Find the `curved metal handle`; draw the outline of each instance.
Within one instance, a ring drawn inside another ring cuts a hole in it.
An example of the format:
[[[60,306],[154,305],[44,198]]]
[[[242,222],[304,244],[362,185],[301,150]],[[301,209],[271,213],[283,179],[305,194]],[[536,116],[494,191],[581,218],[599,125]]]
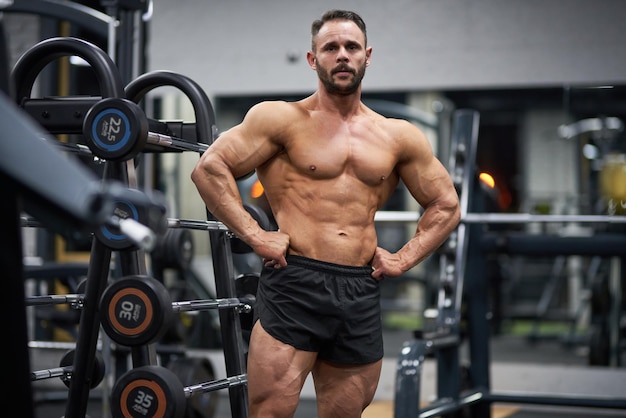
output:
[[[177,73],[166,71],[152,71],[144,74],[138,77],[127,85],[125,89],[126,97],[131,100],[137,103],[150,91],[158,87],[169,86],[177,88],[187,96],[191,102],[194,109],[197,139],[200,142],[211,145],[217,137],[216,119],[212,104],[205,91],[194,81],[188,77]]]
[[[97,45],[81,39],[69,37],[56,37],[44,40],[38,43],[25,52],[18,60],[11,73],[11,87],[12,97],[19,105],[23,98],[30,97],[35,80],[45,66],[54,60],[64,56],[77,56],[85,60],[94,69],[99,84],[101,95],[105,97],[124,97],[123,83],[118,68],[112,59]]]

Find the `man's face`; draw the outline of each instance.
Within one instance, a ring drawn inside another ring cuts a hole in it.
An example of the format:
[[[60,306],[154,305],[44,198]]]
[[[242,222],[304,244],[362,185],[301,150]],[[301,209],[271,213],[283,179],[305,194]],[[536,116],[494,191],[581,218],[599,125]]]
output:
[[[364,76],[372,48],[365,48],[365,37],[356,24],[347,20],[336,20],[325,23],[314,40],[316,48],[312,62],[320,80],[329,93],[348,95],[357,91]]]

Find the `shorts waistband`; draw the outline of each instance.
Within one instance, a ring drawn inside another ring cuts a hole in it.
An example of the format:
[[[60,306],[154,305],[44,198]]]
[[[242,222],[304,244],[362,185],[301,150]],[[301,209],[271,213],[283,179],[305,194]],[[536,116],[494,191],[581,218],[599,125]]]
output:
[[[287,263],[320,272],[334,274],[336,275],[361,277],[365,275],[370,275],[373,271],[370,266],[351,266],[332,263],[318,260],[296,255],[287,255],[286,257]]]

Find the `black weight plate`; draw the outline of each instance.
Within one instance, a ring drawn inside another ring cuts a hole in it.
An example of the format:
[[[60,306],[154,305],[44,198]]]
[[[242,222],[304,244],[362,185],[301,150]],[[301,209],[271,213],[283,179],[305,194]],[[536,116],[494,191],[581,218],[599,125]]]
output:
[[[183,270],[189,269],[193,258],[194,248],[193,238],[190,230],[181,228],[169,229],[161,236],[158,239],[155,247],[150,254],[154,264],[162,268],[173,268]]]
[[[151,343],[157,341],[167,330],[171,323],[173,315],[171,298],[168,291],[162,283],[148,276],[135,275],[122,278],[112,283],[104,292],[101,298],[100,305],[102,316],[102,327],[112,340],[127,346],[137,346]]]
[[[102,159],[114,161],[123,161],[133,159],[146,145],[148,133],[148,121],[140,107],[133,102],[125,99],[113,98],[105,98],[94,105],[88,112],[83,123],[83,131],[88,146],[94,155]]]
[[[102,381],[105,375],[106,368],[104,362],[103,358],[97,353],[95,359],[94,367],[90,381],[90,388],[93,389],[97,387]],[[71,349],[60,359],[60,367],[73,366],[75,354],[75,350]],[[69,389],[71,381],[62,379],[63,382]]]
[[[114,418],[144,418],[148,417],[155,418],[183,418],[186,408],[186,399],[183,385],[173,372],[161,366],[150,365],[132,369],[122,375],[114,385],[111,396],[111,413]]]

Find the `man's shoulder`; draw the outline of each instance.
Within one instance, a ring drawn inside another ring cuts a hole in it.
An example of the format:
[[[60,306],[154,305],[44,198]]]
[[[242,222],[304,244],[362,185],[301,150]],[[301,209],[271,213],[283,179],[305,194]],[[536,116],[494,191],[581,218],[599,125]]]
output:
[[[249,113],[252,112],[268,116],[275,115],[281,115],[284,117],[291,113],[295,112],[297,113],[302,112],[304,108],[300,102],[294,102],[282,100],[266,100],[268,101],[263,101],[256,104],[250,109]]]
[[[251,107],[244,119],[243,126],[255,132],[262,132],[267,136],[276,139],[280,137],[284,138],[285,133],[294,130],[296,126],[300,126],[301,122],[306,119],[306,109],[297,102],[292,102],[277,100],[275,101],[263,101],[258,103]]]

